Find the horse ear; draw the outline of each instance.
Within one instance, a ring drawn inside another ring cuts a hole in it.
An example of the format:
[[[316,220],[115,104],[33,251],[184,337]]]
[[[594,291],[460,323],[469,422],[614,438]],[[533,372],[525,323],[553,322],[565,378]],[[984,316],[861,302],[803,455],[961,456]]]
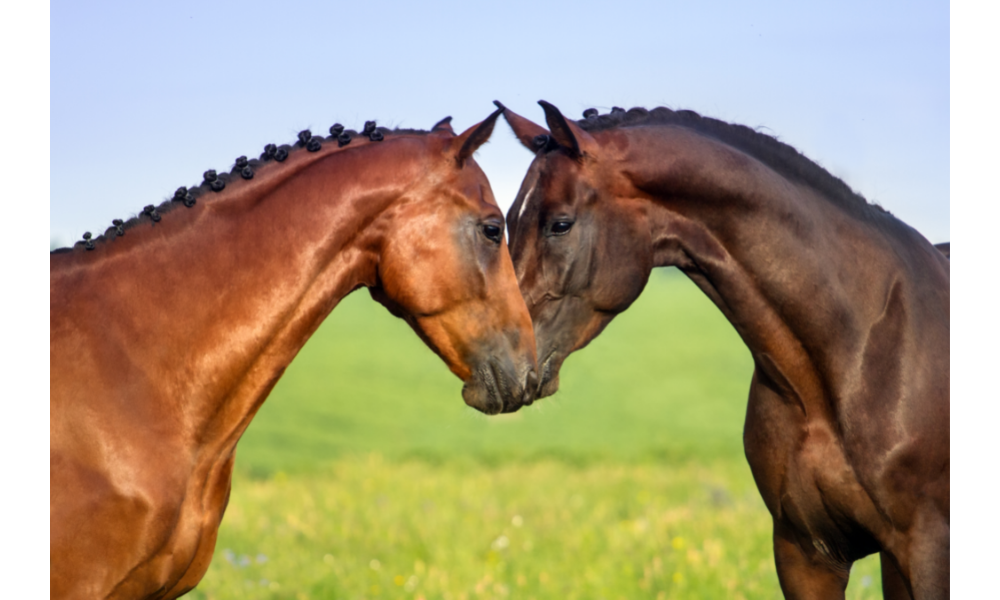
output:
[[[513,112],[498,101],[494,100],[494,104],[503,111],[503,116],[513,130],[516,136],[521,143],[534,154],[539,148],[535,141],[536,137],[542,135],[549,136],[550,132],[544,128],[525,118]]]
[[[452,128],[450,123],[452,119],[452,116],[447,116],[435,124],[431,129],[431,131],[445,131],[454,134],[454,130]]]
[[[464,166],[465,161],[483,144],[488,140],[492,133],[496,121],[502,111],[498,109],[491,114],[484,120],[478,124],[471,127],[460,135],[456,137],[452,147],[458,146],[459,150],[455,156],[455,160],[460,168]]]
[[[551,130],[553,139],[569,151],[574,158],[581,156],[586,151],[597,146],[596,140],[588,133],[571,120],[566,119],[556,107],[541,99],[539,103],[545,112],[547,124]]]

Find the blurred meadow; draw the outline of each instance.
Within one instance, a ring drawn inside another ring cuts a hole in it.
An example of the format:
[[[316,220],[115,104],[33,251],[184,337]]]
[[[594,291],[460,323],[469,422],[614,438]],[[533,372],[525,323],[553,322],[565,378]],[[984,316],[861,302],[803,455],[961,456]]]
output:
[[[201,599],[260,598],[424,599],[781,598],[771,551],[770,518],[756,490],[742,451],[742,428],[752,363],[748,352],[725,318],[688,279],[674,269],[657,269],[640,299],[587,348],[571,356],[563,367],[560,392],[514,414],[488,418],[463,405],[460,383],[402,321],[394,318],[362,290],[344,299],[295,359],[239,443],[232,495],[209,572],[189,597]],[[881,598],[878,559],[873,556],[854,564],[847,598]]]

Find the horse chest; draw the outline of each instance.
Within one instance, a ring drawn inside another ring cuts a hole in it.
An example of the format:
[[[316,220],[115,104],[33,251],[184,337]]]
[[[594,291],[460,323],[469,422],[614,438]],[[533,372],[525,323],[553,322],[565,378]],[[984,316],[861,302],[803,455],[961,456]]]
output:
[[[137,553],[123,562],[132,564],[126,576],[115,584],[107,598],[175,598],[192,589],[206,572],[211,560],[219,527],[229,496],[233,457],[228,458],[209,468],[208,479],[191,477],[191,485],[183,496],[161,496],[149,506],[148,515],[159,515],[157,518],[134,519],[130,524],[131,530],[144,532],[143,539],[157,541],[146,546],[157,548],[150,554]]]
[[[826,419],[806,416],[797,405],[777,396],[773,390],[754,383],[751,390],[744,436],[746,454],[761,495],[776,521],[795,531],[802,544],[812,546],[822,555],[835,562],[848,562],[871,551],[873,541],[871,532],[878,526],[877,511],[859,482],[833,426]]]
[[[230,496],[232,470],[235,457],[231,454],[207,468],[207,478],[203,487],[191,490],[187,500],[181,508],[181,516],[168,544],[151,563],[166,561],[166,569],[160,571],[167,576],[161,576],[160,588],[166,593],[155,597],[173,598],[186,593],[200,581],[209,567],[214,550],[220,524]],[[195,476],[194,481],[201,479]]]

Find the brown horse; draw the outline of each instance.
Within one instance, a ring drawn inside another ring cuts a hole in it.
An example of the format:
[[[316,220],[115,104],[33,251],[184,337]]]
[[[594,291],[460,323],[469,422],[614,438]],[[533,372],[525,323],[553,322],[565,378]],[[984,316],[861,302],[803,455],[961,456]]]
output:
[[[102,236],[52,254],[50,263],[51,455],[51,592],[53,598],[174,598],[193,588],[207,571],[230,490],[236,443],[288,364],[342,297],[363,285],[396,316],[402,317],[464,383],[463,396],[467,404],[489,414],[517,410],[535,391],[535,345],[530,318],[520,294],[503,236],[503,221],[487,179],[471,155],[491,135],[498,112],[456,137],[446,119],[427,132],[381,129],[369,121],[361,135],[335,124],[328,139],[303,131],[294,147],[268,145],[259,161],[239,157],[231,174],[207,173],[200,187],[179,189],[173,199],[126,223],[119,221]]]
[[[755,363],[744,432],[746,457],[773,520],[774,554],[781,586],[787,598],[843,598],[852,561],[880,550],[886,598],[941,598],[949,596],[949,261],[917,232],[856,194],[844,184],[788,146],[748,128],[701,117],[690,111],[615,109],[607,116],[588,109],[581,121],[566,120],[554,106],[543,102],[548,131],[506,109],[504,114],[520,141],[537,154],[507,217],[514,268],[534,322],[541,376],[541,397],[557,391],[559,367],[568,354],[584,346],[640,295],[653,267],[673,265],[685,272],[725,314],[751,351]]]

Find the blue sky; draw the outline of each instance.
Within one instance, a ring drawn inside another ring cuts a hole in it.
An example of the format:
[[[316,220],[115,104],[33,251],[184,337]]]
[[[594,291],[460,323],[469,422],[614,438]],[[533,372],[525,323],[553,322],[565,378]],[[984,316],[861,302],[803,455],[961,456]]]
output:
[[[759,7],[736,2],[512,2],[490,5],[467,2],[195,2],[145,3],[51,1],[50,237],[64,245],[169,196],[177,186],[197,183],[206,168],[227,169],[237,156],[257,154],[267,142],[290,142],[304,127],[323,133],[335,121],[357,128],[370,118],[383,125],[426,128],[448,114],[457,128],[465,128],[489,115],[497,98],[527,118],[543,121],[537,99],[547,99],[575,118],[587,107],[669,106],[763,129],[793,146],[936,242],[950,240],[949,165],[949,4],[945,2],[771,2]],[[531,158],[502,122],[478,157],[503,208],[511,203]]]

